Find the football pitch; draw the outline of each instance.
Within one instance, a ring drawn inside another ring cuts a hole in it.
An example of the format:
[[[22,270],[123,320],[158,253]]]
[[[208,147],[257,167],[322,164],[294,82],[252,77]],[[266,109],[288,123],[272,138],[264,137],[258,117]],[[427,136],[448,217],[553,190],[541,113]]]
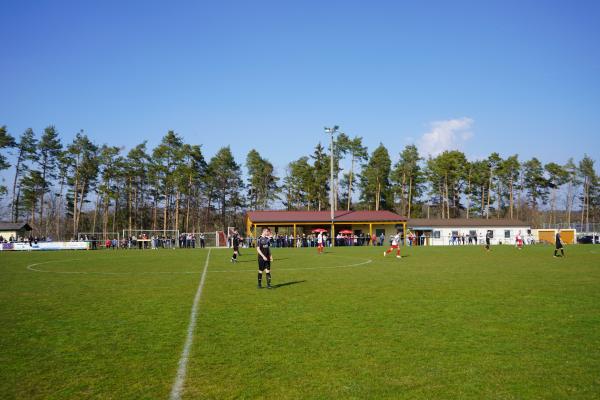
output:
[[[487,254],[480,246],[403,248],[403,258],[383,257],[382,247],[334,248],[319,256],[314,249],[273,249],[273,290],[256,289],[256,255],[254,249],[243,249],[239,264],[230,264],[230,250],[190,250],[0,253],[0,399],[170,399],[179,370],[183,398],[364,399],[481,399],[598,398],[600,394],[600,246],[567,246],[567,258],[553,258],[550,246],[530,246],[520,251],[511,246],[496,246]],[[188,354],[184,354],[184,346],[191,338]],[[192,313],[196,318],[189,333]],[[198,307],[191,313],[196,298]]]

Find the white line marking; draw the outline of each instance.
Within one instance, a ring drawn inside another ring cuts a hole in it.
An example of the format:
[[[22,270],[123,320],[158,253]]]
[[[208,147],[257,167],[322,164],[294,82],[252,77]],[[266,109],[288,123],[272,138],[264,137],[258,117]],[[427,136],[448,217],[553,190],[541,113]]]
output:
[[[198,309],[203,287],[205,282],[206,274],[208,267],[211,250],[209,248],[200,282],[195,296],[190,316],[190,320],[187,332],[187,335],[183,350],[178,365],[178,369],[175,381],[172,388],[170,396],[170,400],[180,400],[183,392],[186,375],[188,362],[191,349],[193,342],[194,332],[196,325]]]
[[[168,272],[160,271],[143,271],[137,272],[133,271],[115,272],[87,271],[51,271],[35,268],[34,267],[45,264],[60,262],[77,261],[81,261],[81,259],[67,259],[65,260],[54,260],[43,262],[31,264],[25,267],[27,270],[35,272],[47,273],[64,274],[89,274],[112,275],[123,275],[140,274],[144,275],[149,274],[200,274],[202,271],[172,271]]]
[[[371,259],[366,260],[366,261],[358,263],[346,265],[330,266],[317,267],[295,268],[277,268],[276,271],[300,270],[308,270],[327,269],[342,268],[346,268],[355,267],[368,264],[374,261]],[[214,270],[208,271],[211,273],[216,273],[239,272],[255,272],[257,269],[247,269],[243,270]]]

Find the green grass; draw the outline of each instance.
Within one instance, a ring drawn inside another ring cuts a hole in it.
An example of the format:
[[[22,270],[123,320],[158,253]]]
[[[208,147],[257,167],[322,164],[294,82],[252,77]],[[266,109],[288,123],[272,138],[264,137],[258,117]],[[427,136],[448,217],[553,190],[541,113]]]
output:
[[[598,398],[600,394],[600,246],[568,246],[566,258],[553,259],[550,246],[528,247],[523,250],[497,246],[488,254],[478,247],[405,248],[403,258],[382,257],[382,248],[339,248],[319,256],[314,249],[274,249],[273,283],[281,286],[273,290],[256,290],[256,259],[253,250],[243,249],[240,263],[231,265],[228,250],[212,250],[185,386],[185,398],[276,398],[349,399],[420,398],[553,399]],[[115,399],[167,399],[177,371],[177,365],[186,335],[190,311],[207,253],[202,250],[166,250],[158,251],[0,253],[0,399],[34,399],[110,398]],[[346,268],[330,268],[369,261],[373,262]],[[25,268],[36,263],[32,268],[51,272],[36,272]]]

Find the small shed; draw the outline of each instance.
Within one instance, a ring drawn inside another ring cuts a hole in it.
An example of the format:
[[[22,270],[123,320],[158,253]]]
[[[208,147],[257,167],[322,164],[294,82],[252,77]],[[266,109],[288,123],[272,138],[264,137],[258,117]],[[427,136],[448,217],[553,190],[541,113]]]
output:
[[[0,221],[0,237],[3,239],[0,241],[9,241],[11,240],[16,241],[20,237],[28,237],[32,230],[31,226],[28,223],[20,222],[15,223],[11,222],[6,222]]]

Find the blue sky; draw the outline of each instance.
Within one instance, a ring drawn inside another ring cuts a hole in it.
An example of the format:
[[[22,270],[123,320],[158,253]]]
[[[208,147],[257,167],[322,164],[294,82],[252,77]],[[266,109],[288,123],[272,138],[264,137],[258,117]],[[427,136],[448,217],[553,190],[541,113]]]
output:
[[[16,136],[30,126],[38,133],[48,124],[54,124],[67,142],[82,128],[97,142],[130,147],[146,139],[153,146],[171,128],[191,143],[202,144],[208,158],[222,146],[230,144],[240,163],[252,147],[274,163],[282,176],[287,162],[310,153],[318,140],[326,140],[322,126],[338,124],[350,135],[362,135],[371,150],[382,141],[395,158],[404,145],[413,142],[432,154],[447,148],[461,148],[472,158],[486,156],[493,151],[560,162],[586,153],[600,160],[600,1],[320,1],[120,2],[3,1],[0,5],[0,52],[0,121]]]

